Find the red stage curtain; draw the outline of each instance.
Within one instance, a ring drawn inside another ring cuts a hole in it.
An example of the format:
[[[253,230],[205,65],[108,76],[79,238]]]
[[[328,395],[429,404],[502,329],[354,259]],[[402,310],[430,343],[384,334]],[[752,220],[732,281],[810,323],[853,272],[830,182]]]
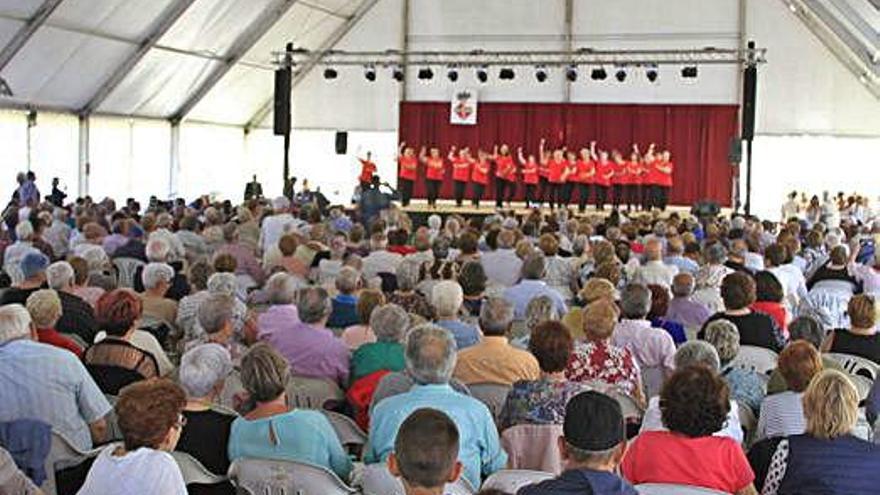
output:
[[[738,118],[736,105],[648,105],[614,104],[512,103],[479,103],[478,126],[462,126],[449,124],[449,102],[402,102],[400,109],[399,138],[418,151],[421,146],[439,146],[444,157],[452,145],[459,147],[468,146],[475,150],[480,147],[491,153],[494,144],[507,143],[514,154],[518,146],[523,146],[525,154],[537,154],[540,139],[545,138],[550,148],[565,144],[574,150],[586,146],[594,139],[602,149],[619,149],[627,156],[633,143],[638,143],[642,151],[653,141],[660,149],[667,148],[672,152],[675,166],[670,204],[688,205],[703,199],[713,200],[724,206],[730,206],[732,193],[733,169],[727,160],[729,143],[737,134]],[[415,185],[414,198],[426,198],[422,166],[419,180]],[[452,180],[449,171],[441,191],[441,198],[452,198]],[[494,198],[494,187],[490,186],[484,199]],[[523,191],[520,186],[516,199],[522,199]]]

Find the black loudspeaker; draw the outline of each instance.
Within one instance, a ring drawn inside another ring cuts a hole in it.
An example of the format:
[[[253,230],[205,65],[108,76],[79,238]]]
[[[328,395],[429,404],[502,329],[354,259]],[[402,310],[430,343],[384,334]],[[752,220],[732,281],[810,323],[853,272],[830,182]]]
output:
[[[286,135],[290,133],[291,127],[291,114],[290,107],[291,85],[291,69],[279,69],[275,71],[274,86],[274,112],[273,131],[275,135]]]
[[[730,140],[729,147],[728,158],[729,164],[739,164],[742,160],[742,142],[739,138],[735,137]]]
[[[742,120],[741,139],[746,140],[752,140],[754,136],[755,122],[757,83],[757,70],[756,66],[750,66],[745,69],[744,74]]]
[[[345,131],[337,131],[335,137],[335,150],[337,154],[342,155],[347,154],[348,138],[348,133]]]

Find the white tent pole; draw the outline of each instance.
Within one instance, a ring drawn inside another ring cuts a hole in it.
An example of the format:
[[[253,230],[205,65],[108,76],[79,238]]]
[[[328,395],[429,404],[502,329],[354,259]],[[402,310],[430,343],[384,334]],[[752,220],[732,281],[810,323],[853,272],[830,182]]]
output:
[[[170,130],[171,134],[170,144],[169,167],[169,172],[168,195],[169,199],[177,197],[179,194],[178,188],[179,184],[180,160],[180,122],[172,122]]]
[[[401,50],[404,55],[404,62],[402,70],[406,72],[408,64],[406,64],[408,56],[409,40],[409,21],[411,10],[411,0],[402,0],[401,26],[401,43],[400,41]],[[404,77],[400,84],[399,101],[406,101],[407,97],[407,77]]]
[[[27,42],[30,38],[42,25],[63,0],[45,0],[36,11],[15,34],[11,40],[6,45],[0,53],[0,70],[2,70],[15,56]]]
[[[564,0],[564,23],[566,50],[570,53],[574,50],[573,36],[573,18],[574,10],[573,0]],[[564,89],[564,102],[571,102],[572,82],[566,77]]]
[[[259,16],[235,41],[226,56],[226,61],[212,71],[201,85],[192,93],[188,97],[172,115],[170,120],[180,122],[228,72],[263,36],[269,30],[287,13],[298,0],[277,0],[272,6],[265,9]]]
[[[311,58],[300,67],[296,68],[295,75],[291,83],[291,90],[293,90],[311,71],[320,61],[328,50],[332,50],[370,10],[379,0],[363,0],[354,14],[344,23],[337,27],[320,47],[313,51]],[[245,126],[246,132],[258,126],[273,108],[274,96],[269,98],[263,103],[249,120]]]
[[[78,177],[78,186],[77,188],[78,196],[83,197],[89,194],[89,180],[90,168],[89,157],[90,135],[90,122],[88,116],[80,115],[79,120]]]
[[[99,88],[82,109],[79,113],[89,114],[99,107],[103,102],[118,86],[138,63],[156,44],[159,40],[175,23],[196,0],[178,0],[166,8],[152,30],[140,43],[136,51],[122,62]]]

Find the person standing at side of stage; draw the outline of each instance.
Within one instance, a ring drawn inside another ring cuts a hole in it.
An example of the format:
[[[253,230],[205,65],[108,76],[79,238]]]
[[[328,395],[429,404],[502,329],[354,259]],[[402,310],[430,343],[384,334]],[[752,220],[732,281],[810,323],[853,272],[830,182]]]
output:
[[[448,158],[451,164],[453,170],[452,174],[456,206],[461,207],[463,202],[468,183],[470,179],[471,169],[471,160],[468,147],[464,147],[456,152],[456,147],[452,146],[448,154]]]
[[[439,194],[440,188],[444,179],[445,172],[444,161],[440,153],[439,147],[431,147],[429,156],[423,146],[419,155],[420,161],[424,163],[426,167],[426,181],[428,201],[430,207],[435,208]]]
[[[472,190],[473,194],[472,203],[474,207],[479,208],[480,204],[480,200],[484,194],[487,187],[488,187],[491,167],[490,155],[480,148],[477,153],[477,160],[473,163],[471,177]]]
[[[403,207],[408,206],[412,197],[414,184],[417,179],[418,160],[412,147],[407,147],[405,142],[401,142],[398,152],[399,176],[399,187],[401,195],[401,203]]]
[[[591,187],[595,181],[595,164],[591,158],[590,151],[586,148],[580,149],[580,157],[576,163],[577,169],[576,181],[578,184],[579,192],[578,209],[581,214],[586,210],[586,206],[589,201]]]
[[[518,157],[521,167],[523,179],[525,186],[525,197],[526,207],[530,208],[534,206],[536,201],[535,195],[537,186],[539,184],[540,176],[539,164],[536,160],[534,155],[530,154],[527,159],[524,157],[522,147],[518,147]]]

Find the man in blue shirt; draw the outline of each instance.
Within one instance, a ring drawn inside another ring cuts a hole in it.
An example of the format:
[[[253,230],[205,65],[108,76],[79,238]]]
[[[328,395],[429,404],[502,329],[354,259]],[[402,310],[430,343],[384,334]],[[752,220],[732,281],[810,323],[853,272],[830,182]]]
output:
[[[572,398],[567,405],[562,437],[558,441],[560,452],[565,462],[565,470],[556,478],[521,488],[517,495],[637,495],[637,491],[631,484],[614,473],[622,459],[626,449],[625,425],[620,405],[613,399],[596,391],[586,391]]]
[[[453,390],[449,383],[456,362],[456,345],[451,333],[446,330],[430,324],[415,327],[408,336],[406,347],[406,369],[416,383],[409,392],[385,398],[376,405],[372,412],[369,435],[370,444],[364,460],[368,464],[384,462],[394,448],[394,443],[401,425],[414,411],[424,408],[434,408],[445,412],[455,424],[459,432],[460,442],[458,458],[464,469],[464,477],[473,488],[481,485],[481,479],[503,468],[507,461],[507,455],[501,448],[498,433],[489,409],[478,400]]]
[[[559,318],[566,314],[568,310],[563,297],[559,292],[546,284],[542,279],[545,273],[546,265],[545,256],[541,253],[533,253],[526,258],[521,268],[522,280],[517,284],[504,290],[503,297],[514,305],[514,319],[519,321],[524,320],[527,305],[534,298],[545,295],[553,301]]]

